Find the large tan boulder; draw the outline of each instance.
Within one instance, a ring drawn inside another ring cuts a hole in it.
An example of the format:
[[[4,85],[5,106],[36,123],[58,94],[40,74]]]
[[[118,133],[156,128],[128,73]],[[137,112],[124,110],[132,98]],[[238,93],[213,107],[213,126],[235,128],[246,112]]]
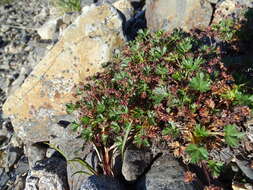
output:
[[[8,98],[3,107],[3,114],[10,117],[16,134],[25,142],[33,143],[36,142],[48,141],[56,135],[59,128],[54,128],[54,124],[58,122],[61,116],[66,115],[65,104],[76,100],[73,96],[75,86],[81,82],[85,81],[86,77],[93,75],[101,70],[101,64],[110,60],[114,50],[122,45],[124,41],[122,26],[122,21],[116,9],[108,4],[103,4],[99,6],[92,5],[83,8],[82,14],[76,20],[76,21],[67,28],[59,41],[34,69],[30,75],[25,81],[23,85]]]
[[[69,160],[75,157],[80,157],[84,158],[89,152],[89,148],[85,143],[83,139],[78,137],[78,133],[73,133],[70,127],[66,127],[67,122],[74,119],[66,113],[65,108],[66,103],[75,102],[74,92],[75,94],[75,86],[81,82],[85,82],[86,78],[102,70],[101,64],[110,60],[112,56],[113,51],[123,45],[125,41],[122,29],[123,20],[114,5],[108,4],[102,4],[98,6],[94,4],[83,8],[81,15],[69,26],[63,32],[58,42],[34,69],[33,71],[20,88],[18,89],[8,98],[3,107],[3,114],[10,117],[15,131],[18,137],[20,137],[26,146],[26,154],[29,158],[29,163],[31,167],[39,159],[43,159],[43,156],[37,156],[38,154],[45,155],[44,149],[40,149],[39,142],[47,142],[59,148]],[[75,190],[80,188],[80,183],[88,176],[84,175],[76,175],[72,176],[73,173],[84,168],[77,164],[68,164],[67,169],[69,190]]]
[[[146,0],[146,16],[147,24],[148,28],[152,31],[156,31],[162,29],[168,31],[173,31],[174,28],[181,28],[187,31],[194,28],[204,28],[210,24],[211,19],[213,11],[211,4],[205,0]]]

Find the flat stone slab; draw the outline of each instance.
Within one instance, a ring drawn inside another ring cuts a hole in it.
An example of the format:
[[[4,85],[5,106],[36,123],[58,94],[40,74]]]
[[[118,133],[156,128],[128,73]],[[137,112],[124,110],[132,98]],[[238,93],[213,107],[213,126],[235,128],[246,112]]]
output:
[[[80,82],[84,82],[86,78],[93,75],[101,70],[101,64],[110,60],[112,56],[113,51],[124,43],[124,38],[122,28],[122,21],[116,9],[109,4],[103,4],[96,7],[94,4],[83,8],[82,14],[64,32],[60,40],[51,50],[41,62],[37,64],[30,76],[25,80],[24,84],[11,95],[10,95],[3,107],[3,114],[10,117],[15,131],[20,138],[24,141],[35,142],[48,141],[54,129],[51,125],[58,122],[56,118],[59,116],[66,115],[65,104],[70,102],[75,101],[74,93],[74,89]]]

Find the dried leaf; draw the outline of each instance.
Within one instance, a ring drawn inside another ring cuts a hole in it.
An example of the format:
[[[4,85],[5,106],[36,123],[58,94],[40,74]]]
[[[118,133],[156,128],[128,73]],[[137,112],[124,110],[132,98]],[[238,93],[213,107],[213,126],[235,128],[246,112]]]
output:
[[[184,174],[184,180],[186,183],[190,183],[194,181],[195,179],[196,181],[196,174],[189,171],[186,171]]]

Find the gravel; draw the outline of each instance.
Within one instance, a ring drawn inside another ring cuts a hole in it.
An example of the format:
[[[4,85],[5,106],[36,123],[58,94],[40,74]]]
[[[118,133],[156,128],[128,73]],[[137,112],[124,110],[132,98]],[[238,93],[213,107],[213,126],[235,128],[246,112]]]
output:
[[[36,29],[43,25],[49,17],[50,10],[49,1],[47,0],[8,0],[6,4],[1,3],[0,6],[0,156],[2,151],[5,151],[16,145],[11,145],[12,131],[10,122],[2,117],[2,106],[6,99],[6,97],[18,88],[33,69],[34,67],[44,55],[47,50],[47,47],[53,42],[49,41],[42,41],[36,31]],[[9,177],[7,176],[11,176],[11,170],[7,173],[3,172],[4,170],[0,165],[0,189],[6,189]],[[12,168],[15,174],[15,169]]]

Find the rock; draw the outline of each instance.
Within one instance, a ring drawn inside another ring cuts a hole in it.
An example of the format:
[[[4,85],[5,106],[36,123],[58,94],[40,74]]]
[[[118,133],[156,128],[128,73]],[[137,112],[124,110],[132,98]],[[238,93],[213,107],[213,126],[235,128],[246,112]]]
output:
[[[139,149],[131,145],[126,150],[124,154],[122,169],[122,173],[126,180],[129,181],[135,181],[138,177],[142,175],[146,169],[150,166],[152,160],[152,156],[150,151],[146,149]]]
[[[25,179],[26,181],[25,176],[18,176],[11,188],[11,190],[24,190],[25,188]]]
[[[7,146],[6,150],[3,152],[0,151],[0,167],[1,167],[5,168],[5,172],[9,172],[9,171],[19,159],[21,156],[23,152],[21,151],[23,150],[17,147],[13,147],[9,145],[10,146]]]
[[[17,88],[21,86],[21,85],[25,79],[26,78],[26,74],[28,73],[27,69],[26,69],[23,67],[22,67],[19,74],[18,78],[13,82],[9,90],[9,94],[13,93]]]
[[[73,23],[78,16],[80,16],[80,14],[75,12],[71,13],[65,13],[62,17],[62,22],[66,24],[67,25],[69,25]]]
[[[79,134],[73,132],[69,127],[64,128],[58,124],[54,124],[52,127],[55,129],[52,132],[52,136],[56,137],[50,140],[50,144],[57,147],[63,152],[66,157],[67,160],[70,160],[76,157],[85,158],[90,152],[92,148],[92,146],[88,144],[85,144],[85,141],[81,138],[77,138]],[[71,190],[75,190],[80,188],[82,181],[84,181],[88,176],[84,174],[77,174],[73,176],[71,175],[78,171],[83,170],[87,170],[82,165],[76,162],[69,163],[68,161],[67,166],[67,170],[69,189]],[[59,120],[64,121],[71,121],[71,118],[64,117]]]
[[[25,158],[24,156],[22,157],[21,158],[16,165],[15,168],[14,172],[16,176],[24,175],[24,174],[28,172],[29,168],[28,160],[26,156]]]
[[[0,189],[4,189],[3,188],[9,180],[10,178],[7,174],[6,172],[2,171],[2,174],[0,171]]]
[[[37,144],[30,145],[26,144],[25,147],[25,153],[28,158],[30,169],[34,167],[37,161],[43,160],[46,156],[46,154],[47,148],[41,144],[37,143]]]
[[[223,1],[222,1],[216,5],[215,13],[214,14],[212,23],[217,24],[224,19],[227,18],[237,19],[243,16],[242,14],[245,9],[253,7],[253,0],[225,0]]]
[[[5,141],[10,138],[10,134],[8,130],[4,127],[0,128],[0,145]]]
[[[32,170],[30,170],[26,179],[26,183],[25,188],[24,190],[68,190],[67,178],[66,167],[66,161],[62,160],[61,158],[53,157],[48,159],[47,159],[37,162],[35,166]]]
[[[206,0],[209,2],[213,4],[216,4],[220,1],[222,0]]]
[[[197,188],[194,188],[192,184],[188,184],[184,182],[184,171],[182,167],[179,164],[172,156],[168,155],[164,155],[160,157],[153,163],[153,164],[151,168],[137,183],[137,190],[144,190],[142,189],[149,190],[194,190]]]
[[[107,176],[91,176],[85,181],[83,183],[80,189],[81,190],[124,190],[128,188],[125,188],[121,182],[114,178]]]
[[[90,4],[94,3],[94,0],[81,0],[81,6],[83,7],[88,5],[92,5]]]
[[[124,38],[122,28],[122,21],[116,9],[107,3],[100,6],[93,5],[89,7],[84,7],[82,15],[79,16],[76,21],[65,30],[63,36],[42,61],[36,65],[33,71],[25,81],[23,85],[10,96],[8,98],[3,106],[3,114],[10,117],[16,134],[25,142],[29,142],[33,143],[47,141],[54,137],[53,133],[58,135],[58,131],[53,128],[53,124],[60,122],[57,119],[58,116],[66,115],[65,104],[76,100],[73,95],[75,86],[85,81],[86,77],[93,75],[101,70],[101,64],[110,60],[114,50],[123,44]]]
[[[70,189],[73,190],[80,189],[81,186],[84,180],[85,182],[90,176],[91,175],[83,174],[77,174],[73,175],[75,172],[80,171],[85,171],[90,173],[90,171],[88,169],[76,162],[72,162],[71,164],[68,164],[68,178]],[[83,155],[87,154],[84,159],[94,170],[98,171],[98,159],[95,152],[91,152],[89,153],[83,153]],[[86,146],[86,150],[88,151],[91,147],[88,148],[88,150]],[[81,156],[80,158],[82,158]]]
[[[250,166],[250,162],[242,160],[235,159],[235,161],[237,165],[246,177],[247,177],[251,180],[253,180],[253,170]]]
[[[133,17],[134,13],[134,8],[129,0],[119,0],[114,3],[113,4],[114,7],[118,9],[116,10],[118,10],[125,16],[126,20],[128,20]]]
[[[199,29],[207,27],[210,23],[212,15],[213,10],[211,4],[205,0],[169,0],[171,1],[165,0],[146,0],[146,16],[147,24],[148,28],[152,31],[156,31],[162,29],[168,31],[173,31],[174,28],[181,28],[187,31],[194,28],[199,28]]]
[[[130,40],[134,40],[137,35],[137,34],[140,29],[145,29],[147,28],[145,16],[145,12],[144,10],[139,12],[136,15],[128,21],[126,22],[125,31],[126,35],[129,41]]]
[[[13,166],[19,159],[23,153],[23,150],[17,147],[10,147],[9,149],[8,147],[7,153],[5,169],[8,170],[9,170],[9,168],[13,167]]]
[[[8,31],[10,28],[10,27],[6,25],[2,25],[1,28],[1,32],[3,32],[3,33]]]
[[[55,39],[57,34],[55,33],[58,31],[59,23],[61,20],[60,18],[53,18],[49,20],[45,23],[41,27],[37,29],[37,32],[41,38],[41,39],[46,40],[51,40]]]

